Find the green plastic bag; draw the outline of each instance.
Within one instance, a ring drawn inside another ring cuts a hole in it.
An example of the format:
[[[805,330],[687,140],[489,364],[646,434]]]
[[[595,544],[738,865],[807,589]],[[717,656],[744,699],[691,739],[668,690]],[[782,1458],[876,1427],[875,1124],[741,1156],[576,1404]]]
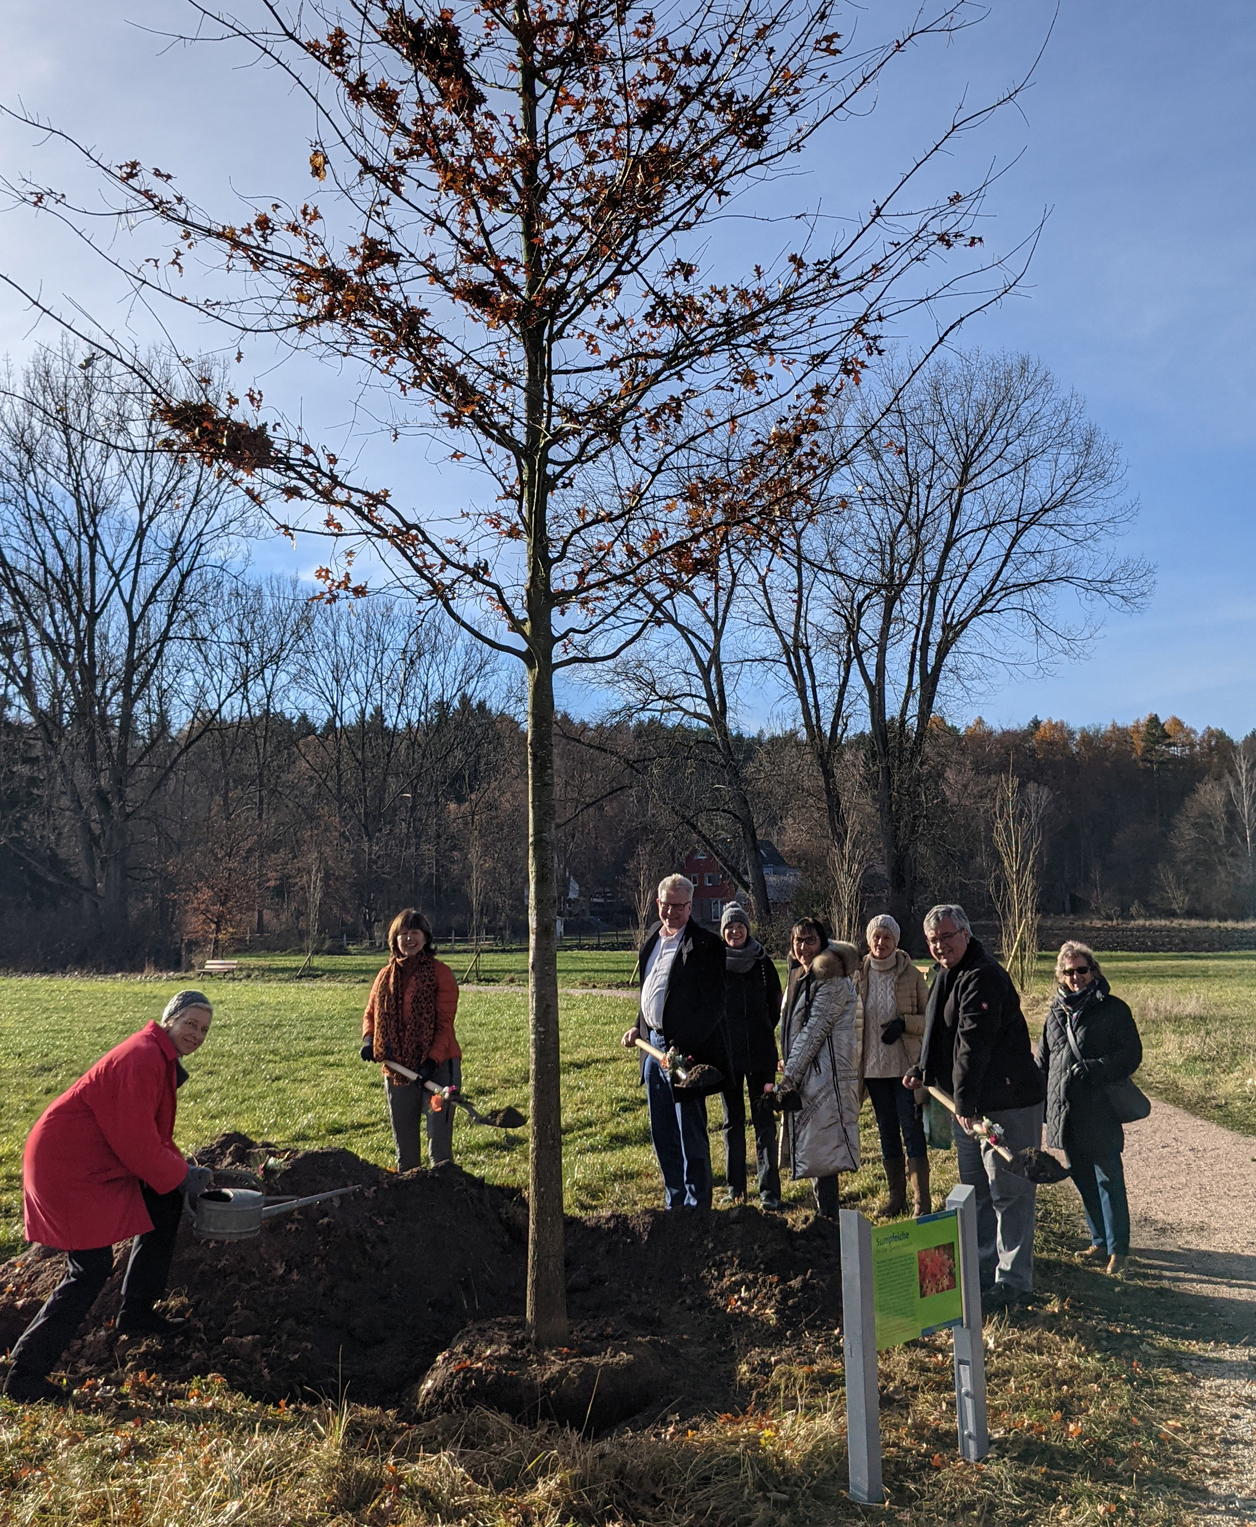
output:
[[[927,1096],[923,1111],[924,1132],[927,1146],[932,1149],[951,1149],[953,1144],[952,1116],[942,1103],[931,1096]]]

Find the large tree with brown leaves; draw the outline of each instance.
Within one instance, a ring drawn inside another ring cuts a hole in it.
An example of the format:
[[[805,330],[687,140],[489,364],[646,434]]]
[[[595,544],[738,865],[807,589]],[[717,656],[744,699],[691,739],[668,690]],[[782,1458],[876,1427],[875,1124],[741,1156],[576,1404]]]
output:
[[[325,572],[330,590],[354,591],[351,555],[364,540],[481,640],[523,663],[528,685],[531,1107],[529,1325],[540,1343],[565,1337],[559,1048],[555,932],[555,676],[624,651],[649,616],[637,593],[664,561],[671,574],[710,540],[712,514],[753,513],[753,498],[676,486],[673,465],[683,457],[700,479],[704,442],[735,429],[768,459],[788,451],[832,392],[858,377],[899,315],[975,271],[929,276],[936,255],[966,244],[981,188],[937,196],[921,171],[991,108],[958,114],[874,204],[831,222],[797,214],[756,220],[762,185],[864,103],[899,53],[968,26],[965,2],[923,8],[902,34],[850,49],[832,0],[682,0],[657,10],[623,0],[486,0],[435,11],[374,0],[338,0],[291,9],[262,2],[251,21],[200,11],[203,21],[267,59],[313,103],[321,125],[309,159],[318,201],[256,204],[229,220],[187,202],[168,175],[87,152],[122,216],[171,228],[175,255],[130,273],[141,285],[189,300],[185,275],[199,259],[239,277],[234,294],[200,302],[220,323],[354,363],[389,401],[389,428],[432,432],[453,457],[480,471],[489,501],[444,519],[359,475],[252,399],[228,417],[190,389],[161,408],[188,448],[246,477],[260,501],[300,505],[275,514],[309,526],[309,506],[338,547]],[[24,184],[25,198],[84,228],[79,211],[50,189]]]

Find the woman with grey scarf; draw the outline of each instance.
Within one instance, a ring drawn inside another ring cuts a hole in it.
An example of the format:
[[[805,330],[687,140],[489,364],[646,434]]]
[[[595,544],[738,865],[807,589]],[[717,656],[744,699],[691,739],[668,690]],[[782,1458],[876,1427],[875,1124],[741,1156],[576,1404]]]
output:
[[[722,914],[720,929],[726,948],[725,1004],[727,1032],[733,1066],[722,1094],[727,1200],[732,1204],[745,1200],[747,1189],[745,1090],[749,1091],[751,1121],[755,1137],[760,1207],[773,1211],[781,1208],[776,1122],[766,1091],[775,1081],[777,1052],[774,1033],[781,1002],[781,982],[774,963],[751,934],[749,915],[740,905],[729,904]]]

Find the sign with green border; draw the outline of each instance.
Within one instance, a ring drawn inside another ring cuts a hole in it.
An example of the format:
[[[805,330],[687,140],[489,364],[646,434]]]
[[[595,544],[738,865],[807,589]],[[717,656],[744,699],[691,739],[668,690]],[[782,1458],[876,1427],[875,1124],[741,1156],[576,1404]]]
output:
[[[871,1229],[876,1347],[880,1351],[941,1329],[961,1325],[963,1318],[958,1217],[952,1208],[912,1220],[898,1221]]]

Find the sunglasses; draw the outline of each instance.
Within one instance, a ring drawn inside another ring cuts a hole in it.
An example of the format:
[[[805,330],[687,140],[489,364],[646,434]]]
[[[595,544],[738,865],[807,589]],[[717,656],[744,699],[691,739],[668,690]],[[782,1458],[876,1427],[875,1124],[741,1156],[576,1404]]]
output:
[[[1092,967],[1087,965],[1080,967],[1066,967],[1064,971],[1064,975],[1070,977],[1074,977],[1086,975],[1091,972]]]

